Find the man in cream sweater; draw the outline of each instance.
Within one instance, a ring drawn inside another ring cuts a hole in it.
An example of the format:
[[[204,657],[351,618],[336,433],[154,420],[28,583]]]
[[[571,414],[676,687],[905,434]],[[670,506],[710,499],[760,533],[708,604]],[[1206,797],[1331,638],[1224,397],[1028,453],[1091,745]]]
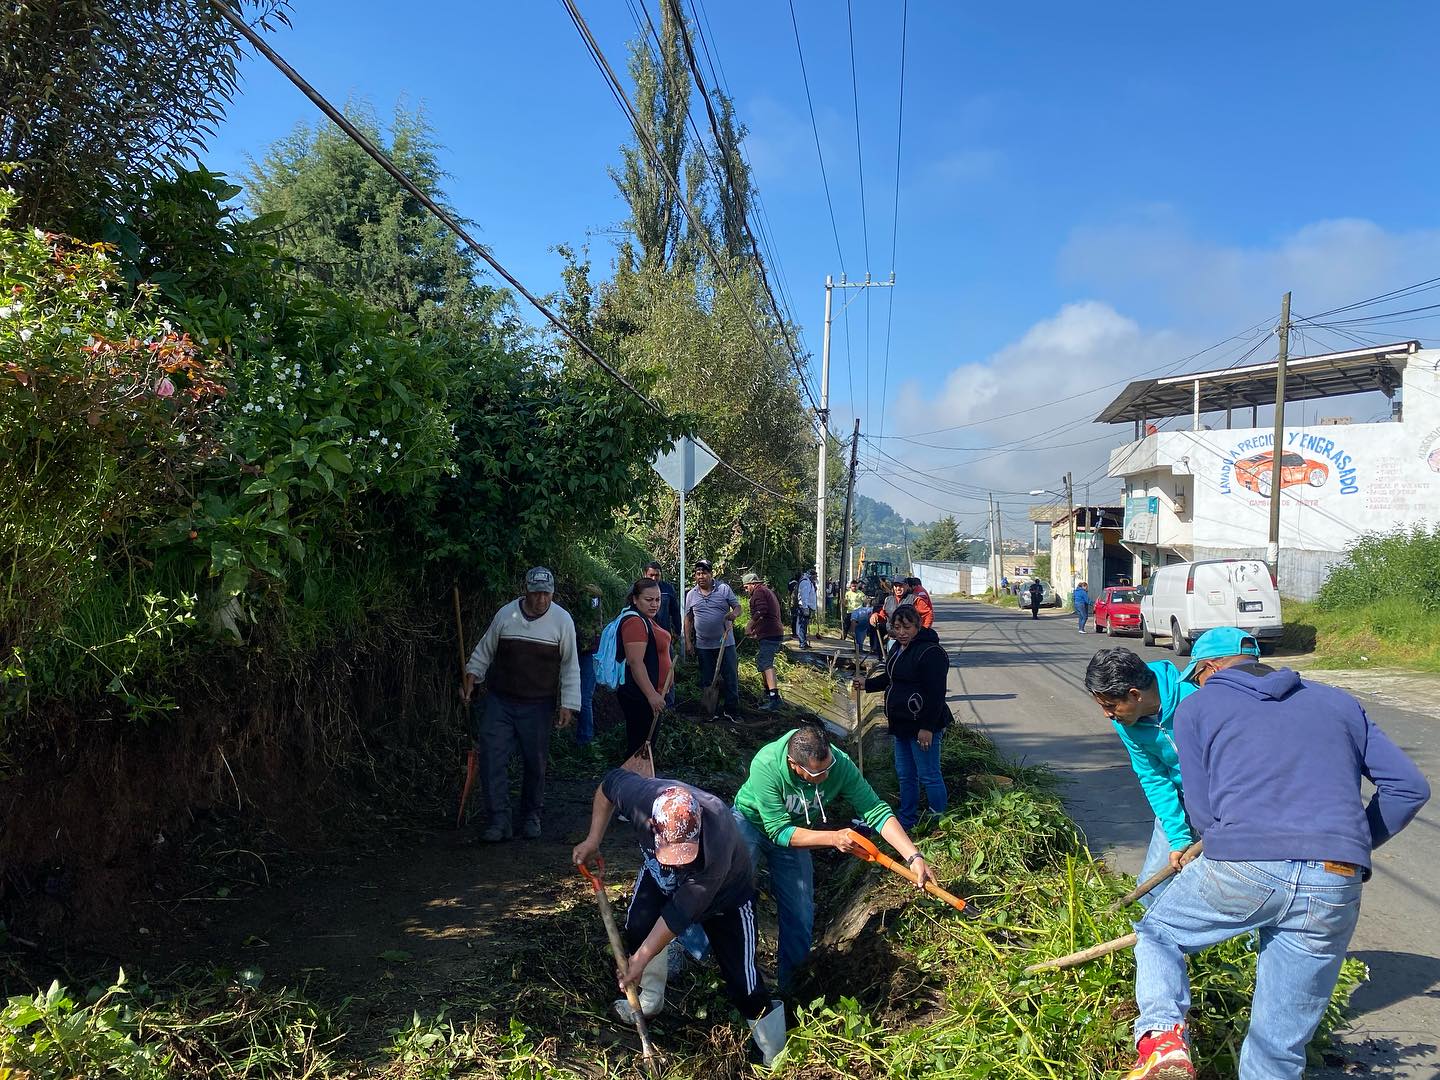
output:
[[[559,726],[567,727],[580,704],[580,675],[574,624],[570,615],[553,601],[554,575],[548,568],[536,567],[526,573],[526,595],[500,608],[467,663],[461,690],[462,701],[470,702],[477,684],[486,683],[487,693],[475,740],[484,764],[481,773],[488,818],[481,840],[492,843],[512,839],[508,768],[512,749],[518,744],[522,762],[521,814],[524,837],[540,838],[548,744],[559,700]]]

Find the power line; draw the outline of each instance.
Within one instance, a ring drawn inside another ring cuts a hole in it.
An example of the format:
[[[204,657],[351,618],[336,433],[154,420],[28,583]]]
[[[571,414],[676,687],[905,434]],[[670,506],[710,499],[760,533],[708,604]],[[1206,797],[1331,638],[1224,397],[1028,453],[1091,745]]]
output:
[[[892,218],[892,241],[890,267],[892,281],[895,273],[898,242],[898,216],[900,196],[901,156],[903,141],[904,100],[908,26],[908,0],[902,0],[902,12],[896,150],[895,161],[894,206]],[[879,432],[883,439],[887,413],[888,379],[894,300],[893,289],[887,292],[887,305]]]
[[[863,164],[863,149],[858,102],[858,79],[856,63],[852,0],[847,0],[847,20],[852,88],[852,97],[856,143],[864,262],[867,278],[871,267],[868,239],[868,209]],[[869,290],[865,290],[865,402],[867,425],[870,417],[870,385],[871,305]]]
[[[561,0],[597,67],[607,81],[655,169],[667,183],[676,202],[684,213],[696,237],[705,249],[746,319],[757,343],[763,350],[770,347],[764,340],[749,308],[738,294],[726,263],[714,249],[704,223],[697,219],[694,209],[685,197],[678,180],[665,165],[657,148],[624,91],[623,86],[581,13],[573,0]],[[817,414],[819,410],[782,316],[779,329],[789,350],[801,388]],[[763,264],[760,268],[762,282],[773,303],[774,299],[765,280]]]
[[[272,48],[222,0],[210,0],[218,12],[345,134],[400,185],[485,262],[585,356],[616,382],[649,407],[663,415],[661,406],[638,389],[621,373],[596,352],[585,340],[510,272],[447,211],[441,207],[362,132]],[[804,507],[806,503],[770,489],[715,454],[718,464],[759,490],[780,499]]]
[[[725,177],[739,212],[741,228],[749,242],[764,291],[769,299],[780,331],[789,347],[794,365],[802,383],[806,388],[807,397],[811,396],[802,366],[791,334],[792,321],[785,317],[771,287],[755,234],[751,227],[747,205],[747,190],[742,188],[733,171],[728,147],[722,136],[719,120],[716,114],[697,59],[679,0],[665,0],[677,24],[688,65],[696,81],[696,87],[703,101]],[[828,427],[828,419],[822,415],[821,422]],[[819,407],[811,397],[812,404],[819,414]]]
[[[845,271],[844,257],[822,149],[804,56],[794,4],[794,0],[789,0],[789,5],[795,42],[815,144],[836,252],[842,275]]]

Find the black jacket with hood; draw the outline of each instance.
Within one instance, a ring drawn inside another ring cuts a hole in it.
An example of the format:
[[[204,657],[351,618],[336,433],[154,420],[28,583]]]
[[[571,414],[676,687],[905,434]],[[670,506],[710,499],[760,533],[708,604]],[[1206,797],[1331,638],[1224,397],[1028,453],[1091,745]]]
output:
[[[919,730],[941,731],[952,719],[946,700],[949,659],[933,628],[921,628],[909,644],[902,649],[897,645],[890,655],[885,668],[865,681],[865,691],[885,690],[885,709],[891,735],[901,739],[913,739]]]

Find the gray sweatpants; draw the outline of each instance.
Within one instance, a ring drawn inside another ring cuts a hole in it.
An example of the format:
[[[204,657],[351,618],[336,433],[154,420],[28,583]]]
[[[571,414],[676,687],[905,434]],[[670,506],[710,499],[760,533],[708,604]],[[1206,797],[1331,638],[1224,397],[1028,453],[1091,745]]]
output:
[[[523,771],[521,791],[521,821],[543,810],[545,777],[549,741],[556,710],[555,699],[524,700],[505,697],[492,691],[487,696],[480,726],[478,743],[483,763],[481,774],[489,825],[507,826],[511,823],[509,763],[513,748],[518,744]]]

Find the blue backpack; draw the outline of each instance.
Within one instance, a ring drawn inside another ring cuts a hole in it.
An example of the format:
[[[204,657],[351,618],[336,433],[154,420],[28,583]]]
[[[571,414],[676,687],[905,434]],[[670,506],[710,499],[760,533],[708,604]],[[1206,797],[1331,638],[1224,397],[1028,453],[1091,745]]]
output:
[[[627,616],[639,617],[639,613],[627,607],[614,619],[605,626],[601,634],[599,645],[592,659],[597,683],[613,690],[617,689],[626,682],[627,666],[620,645],[619,637],[620,625]]]

